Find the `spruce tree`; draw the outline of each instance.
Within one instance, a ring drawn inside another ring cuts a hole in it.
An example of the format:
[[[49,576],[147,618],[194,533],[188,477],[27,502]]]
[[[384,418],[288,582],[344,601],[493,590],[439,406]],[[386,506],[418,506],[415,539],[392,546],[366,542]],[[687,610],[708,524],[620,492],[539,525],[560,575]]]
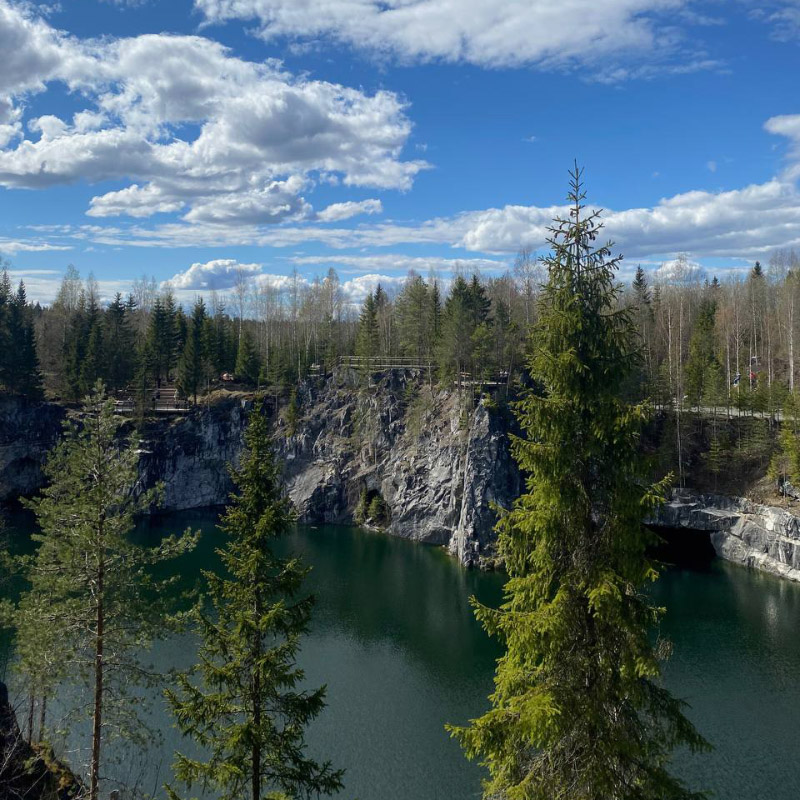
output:
[[[419,275],[410,275],[396,302],[396,311],[399,341],[402,352],[422,362],[427,359],[434,341],[433,336],[430,292],[424,280]]]
[[[24,283],[20,281],[18,289],[9,302],[4,303],[6,315],[6,341],[7,351],[3,359],[5,367],[5,376],[4,381],[8,389],[29,397],[38,398],[42,396],[42,384],[37,352],[32,310],[27,301]],[[0,288],[0,296],[5,291]]]
[[[601,229],[597,213],[584,213],[581,173],[571,172],[570,218],[556,220],[550,241],[553,253],[544,260],[550,275],[543,292],[528,365],[535,387],[517,405],[523,436],[513,438],[513,454],[527,476],[526,491],[498,523],[498,546],[508,572],[504,603],[498,610],[476,604],[479,619],[507,648],[498,663],[491,710],[465,728],[452,729],[470,758],[480,758],[490,771],[483,796],[513,800],[653,800],[698,798],[667,770],[671,750],[678,745],[700,750],[706,744],[684,715],[684,705],[660,685],[659,647],[655,647],[649,635],[661,612],[650,604],[642,588],[658,574],[644,552],[650,538],[641,521],[666,490],[666,481],[648,486],[640,462],[640,433],[645,414],[644,407],[632,407],[622,399],[623,387],[636,363],[635,333],[629,311],[619,309],[615,276],[620,259],[611,257],[610,245],[595,245]]]
[[[685,384],[690,406],[698,406],[703,398],[709,391],[707,384],[712,383],[712,374],[721,370],[716,354],[716,334],[715,325],[716,303],[711,300],[702,300],[689,343],[689,353],[685,368]]]
[[[472,356],[472,337],[476,315],[470,286],[460,274],[454,279],[450,294],[445,303],[443,314],[442,333],[439,356],[441,368],[444,375],[455,375],[461,384],[461,375],[470,363]]]
[[[113,405],[99,383],[84,403],[81,422],[66,422],[64,438],[51,453],[44,469],[50,482],[37,499],[25,503],[35,512],[40,532],[33,537],[39,546],[28,571],[30,589],[21,602],[17,623],[20,638],[26,642],[21,668],[41,691],[52,691],[52,681],[69,672],[74,683],[87,687],[89,698],[79,706],[92,712],[88,800],[97,800],[102,771],[103,745],[114,735],[142,743],[143,729],[135,708],[142,701],[133,689],[152,675],[139,660],[142,649],[169,629],[166,602],[172,581],[157,580],[150,571],[153,564],[178,556],[194,546],[196,536],[168,537],[156,548],[141,547],[128,539],[136,514],[149,508],[159,499],[157,490],[135,494],[139,456],[137,443],[119,439],[122,421],[113,414]],[[45,680],[42,669],[49,664],[57,665]]]
[[[380,343],[380,332],[378,323],[377,308],[373,293],[369,292],[364,302],[359,320],[356,341],[356,354],[363,362],[363,368],[367,376],[371,371],[373,360],[377,356]]]
[[[134,377],[135,369],[135,338],[131,322],[135,307],[135,302],[131,297],[127,303],[122,300],[121,294],[117,293],[114,300],[109,306],[105,315],[105,337],[107,358],[106,373],[109,387],[114,390],[119,390],[128,386]]]
[[[323,710],[325,689],[302,690],[303,672],[295,665],[301,637],[307,631],[314,600],[301,591],[307,570],[297,558],[281,559],[272,552],[274,541],[290,532],[294,521],[289,501],[281,494],[278,470],[273,459],[267,421],[260,403],[251,411],[240,468],[231,472],[237,489],[220,525],[228,540],[218,551],[226,572],[224,578],[206,570],[211,613],[199,607],[194,611],[202,636],[198,665],[191,673],[179,675],[176,687],[166,693],[180,730],[202,748],[203,755],[196,758],[176,753],[175,776],[190,790],[195,784],[221,800],[310,797],[340,790],[342,772],[333,769],[329,762],[317,763],[305,754],[305,726]],[[168,786],[171,799],[179,796]]]
[[[239,342],[236,360],[235,373],[237,379],[251,385],[256,385],[259,378],[261,364],[251,333],[247,328],[244,328]]]
[[[11,344],[10,320],[12,297],[11,282],[8,270],[4,267],[0,272],[0,384],[8,388],[11,374],[11,357],[12,353]]]
[[[200,297],[194,305],[191,323],[178,367],[178,382],[182,394],[187,397],[192,397],[195,404],[197,403],[197,395],[208,375],[207,340],[207,316],[204,302]]]

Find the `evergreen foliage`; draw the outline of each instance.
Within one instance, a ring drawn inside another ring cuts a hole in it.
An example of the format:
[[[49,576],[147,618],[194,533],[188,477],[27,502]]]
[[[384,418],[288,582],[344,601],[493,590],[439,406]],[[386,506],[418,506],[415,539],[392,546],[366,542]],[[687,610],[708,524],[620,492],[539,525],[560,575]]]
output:
[[[597,212],[584,214],[580,171],[572,173],[570,219],[556,221],[551,237],[552,255],[544,260],[550,274],[540,305],[529,369],[538,390],[527,392],[518,405],[518,418],[525,436],[513,439],[513,453],[527,477],[525,493],[498,522],[499,547],[509,574],[503,605],[498,610],[476,604],[479,619],[507,648],[497,667],[491,710],[468,727],[452,729],[470,758],[481,758],[491,772],[483,796],[511,800],[649,800],[699,798],[666,770],[672,748],[682,745],[698,751],[707,745],[684,715],[684,705],[661,686],[659,660],[664,647],[652,645],[649,633],[661,614],[649,602],[642,588],[658,574],[644,553],[650,538],[640,522],[661,498],[667,481],[648,486],[643,479],[638,442],[645,411],[621,400],[622,390],[636,362],[635,337],[629,312],[618,308],[615,275],[620,259],[611,257],[610,247],[594,244],[601,231]]]
[[[42,393],[42,382],[36,346],[32,310],[27,301],[24,283],[21,281],[16,292],[12,291],[11,281],[7,269],[3,268],[0,272],[0,384],[9,391],[39,398]]]
[[[240,337],[236,361],[235,372],[237,379],[248,384],[255,386],[258,382],[261,366],[257,351],[251,335],[249,331],[245,329]]]
[[[695,406],[699,405],[704,396],[713,395],[717,393],[721,368],[716,356],[716,335],[715,324],[716,304],[713,300],[705,299],[701,303],[696,322],[689,343],[689,353],[685,370],[685,385],[690,405]]]
[[[40,547],[26,565],[30,588],[21,599],[16,620],[20,650],[19,668],[43,704],[58,682],[69,675],[71,682],[88,687],[91,695],[73,711],[78,716],[90,709],[92,722],[89,775],[89,800],[97,800],[102,772],[102,746],[115,736],[143,744],[148,738],[136,711],[141,700],[134,687],[156,679],[139,660],[151,640],[168,632],[170,619],[165,602],[172,581],[157,580],[150,571],[153,564],[181,555],[194,546],[197,538],[188,532],[182,537],[169,537],[154,548],[140,547],[129,539],[136,514],[149,508],[158,500],[158,490],[137,494],[138,460],[137,444],[120,439],[120,421],[113,413],[113,405],[99,382],[84,403],[81,422],[66,422],[64,437],[48,457],[45,472],[50,482],[38,498],[25,503],[35,512],[40,532],[33,537]]]
[[[239,469],[232,472],[237,489],[220,525],[228,540],[218,551],[226,571],[226,578],[205,571],[212,612],[197,608],[195,614],[202,638],[196,670],[178,677],[177,686],[166,693],[180,730],[202,748],[204,755],[197,758],[176,754],[175,776],[191,790],[195,784],[222,800],[310,797],[339,791],[343,772],[332,769],[330,762],[318,763],[305,754],[304,737],[305,727],[324,707],[324,687],[313,691],[298,689],[304,674],[295,664],[301,637],[307,630],[314,600],[301,591],[307,570],[297,558],[281,559],[273,553],[273,542],[290,531],[294,520],[288,500],[281,494],[263,407],[255,405],[245,435],[246,450]],[[176,791],[168,786],[169,797],[178,798]]]
[[[191,321],[178,367],[178,382],[181,393],[186,397],[191,397],[196,405],[198,393],[208,377],[209,371],[207,348],[207,317],[204,301],[199,297],[194,306]]]
[[[371,372],[372,362],[379,353],[380,343],[380,331],[378,317],[378,309],[374,296],[371,291],[367,296],[361,310],[356,340],[356,356],[364,360],[364,368],[367,373]]]

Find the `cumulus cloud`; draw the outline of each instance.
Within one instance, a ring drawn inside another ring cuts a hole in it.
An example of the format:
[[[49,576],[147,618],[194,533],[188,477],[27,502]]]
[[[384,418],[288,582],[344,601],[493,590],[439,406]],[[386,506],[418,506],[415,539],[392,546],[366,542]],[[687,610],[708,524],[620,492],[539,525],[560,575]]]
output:
[[[380,200],[374,199],[368,199],[363,201],[349,201],[331,204],[317,214],[317,220],[324,222],[332,222],[341,221],[357,215],[365,214],[370,215],[382,213],[382,204]]]
[[[691,260],[684,256],[678,258],[669,260],[661,264],[655,271],[655,277],[660,281],[683,284],[695,283],[703,280],[706,276],[706,272],[702,266],[698,262]]]
[[[221,44],[198,36],[144,35],[125,39],[81,40],[56,30],[21,6],[0,0],[0,45],[6,55],[0,79],[0,185],[13,188],[39,188],[85,180],[91,183],[107,180],[130,181],[125,187],[93,197],[88,213],[96,218],[125,215],[136,217],[183,211],[185,222],[213,224],[269,224],[313,217],[312,207],[302,196],[319,181],[330,180],[348,186],[407,190],[425,162],[401,158],[411,127],[403,100],[389,90],[370,94],[334,83],[290,75],[275,62],[250,62],[234,56]],[[83,106],[69,116],[48,114],[24,119],[25,97],[56,82],[65,85]]]
[[[397,292],[405,281],[405,277],[380,274],[367,274],[344,282],[341,287],[349,302],[355,305],[360,305],[370,292],[374,292],[379,284],[390,296]]]
[[[378,223],[351,228],[288,225],[270,228],[245,226],[221,230],[216,226],[191,226],[174,224],[154,227],[107,228],[87,226],[73,230],[70,236],[112,246],[174,247],[259,245],[284,248],[315,241],[336,249],[367,247],[383,248],[406,244],[448,246],[471,252],[509,256],[525,245],[535,250],[547,248],[548,227],[554,217],[568,215],[567,207],[509,206],[464,212],[455,216],[432,219],[419,224]],[[653,206],[619,210],[606,208],[603,214],[604,232],[629,258],[688,252],[700,257],[762,257],[776,248],[800,247],[800,193],[792,180],[779,178],[729,191],[690,191],[663,199]]]
[[[187,270],[175,274],[169,281],[165,281],[162,285],[171,287],[176,290],[190,290],[199,291],[226,290],[232,288],[242,275],[248,280],[257,275],[262,269],[262,265],[253,263],[243,264],[234,259],[217,259],[202,263],[194,263]]]
[[[429,61],[466,62],[495,68],[530,64],[546,68],[598,67],[612,62],[645,60],[651,64],[661,62],[681,51],[677,23],[700,24],[693,16],[676,14],[691,7],[691,0],[565,0],[556,4],[549,0],[507,0],[497,4],[482,0],[195,0],[195,5],[211,23],[235,19],[257,21],[262,38],[288,37],[293,40],[312,41],[324,36],[384,57],[389,56],[405,61]]]

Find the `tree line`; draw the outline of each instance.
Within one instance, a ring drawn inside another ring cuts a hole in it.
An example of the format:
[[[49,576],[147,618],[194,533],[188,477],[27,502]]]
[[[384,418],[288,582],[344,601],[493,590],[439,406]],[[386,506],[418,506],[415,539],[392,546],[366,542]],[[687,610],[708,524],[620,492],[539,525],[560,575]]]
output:
[[[467,375],[475,381],[519,374],[544,281],[545,268],[531,252],[522,250],[508,273],[487,277],[456,272],[447,289],[434,274],[426,278],[412,272],[396,291],[377,285],[356,308],[344,295],[335,270],[307,285],[295,272],[284,286],[242,282],[229,297],[213,292],[184,310],[169,287],[160,291],[153,280],[138,279],[131,293],[103,305],[94,279],[82,280],[73,266],[68,269],[54,302],[46,307],[27,303],[24,284],[13,290],[6,270],[0,273],[0,335],[3,343],[0,382],[8,391],[37,395],[43,387],[51,394],[76,402],[101,378],[112,393],[142,391],[173,380],[184,398],[197,400],[227,373],[249,386],[292,385],[310,373],[330,371],[341,357],[354,356],[367,365],[400,357],[426,368],[447,383]],[[709,279],[683,256],[650,274],[640,268],[618,299],[619,306],[632,309],[645,356],[638,378],[638,392],[657,403],[688,407],[729,405],[765,411],[781,409],[795,388],[798,369],[797,343],[800,324],[800,255],[791,250],[774,252],[766,266],[758,262],[747,273]]]

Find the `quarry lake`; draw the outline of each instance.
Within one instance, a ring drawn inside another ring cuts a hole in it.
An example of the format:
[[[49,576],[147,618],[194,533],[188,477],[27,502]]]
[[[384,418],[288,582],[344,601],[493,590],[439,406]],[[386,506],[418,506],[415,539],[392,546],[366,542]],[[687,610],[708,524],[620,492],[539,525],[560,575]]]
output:
[[[301,553],[312,569],[307,585],[318,599],[312,629],[303,646],[301,661],[310,685],[328,684],[328,707],[309,731],[309,749],[346,770],[344,797],[365,800],[457,800],[480,797],[481,769],[467,763],[444,729],[446,722],[461,723],[485,710],[498,649],[473,619],[469,597],[497,605],[502,593],[502,576],[465,570],[440,550],[349,527],[301,527],[279,547]],[[674,769],[694,788],[711,790],[717,798],[749,800],[793,800],[800,795],[800,635],[800,586],[714,560],[707,568],[670,568],[654,587],[655,600],[669,608],[661,632],[674,642],[674,654],[665,671],[668,687],[691,704],[689,716],[716,749],[708,755],[678,754]],[[213,511],[177,513],[145,521],[136,533],[144,541],[156,541],[161,535],[191,527],[204,530],[198,550],[171,565],[184,587],[194,584],[202,568],[214,568],[218,562],[213,550],[219,540]],[[141,763],[127,758],[105,770],[127,783],[134,775],[149,792],[169,777],[172,750],[183,747],[156,693],[151,721],[164,730],[163,739]],[[156,668],[187,667],[193,656],[193,640],[187,635],[156,643],[150,659]],[[30,531],[30,519],[12,519],[11,534],[20,542]]]

